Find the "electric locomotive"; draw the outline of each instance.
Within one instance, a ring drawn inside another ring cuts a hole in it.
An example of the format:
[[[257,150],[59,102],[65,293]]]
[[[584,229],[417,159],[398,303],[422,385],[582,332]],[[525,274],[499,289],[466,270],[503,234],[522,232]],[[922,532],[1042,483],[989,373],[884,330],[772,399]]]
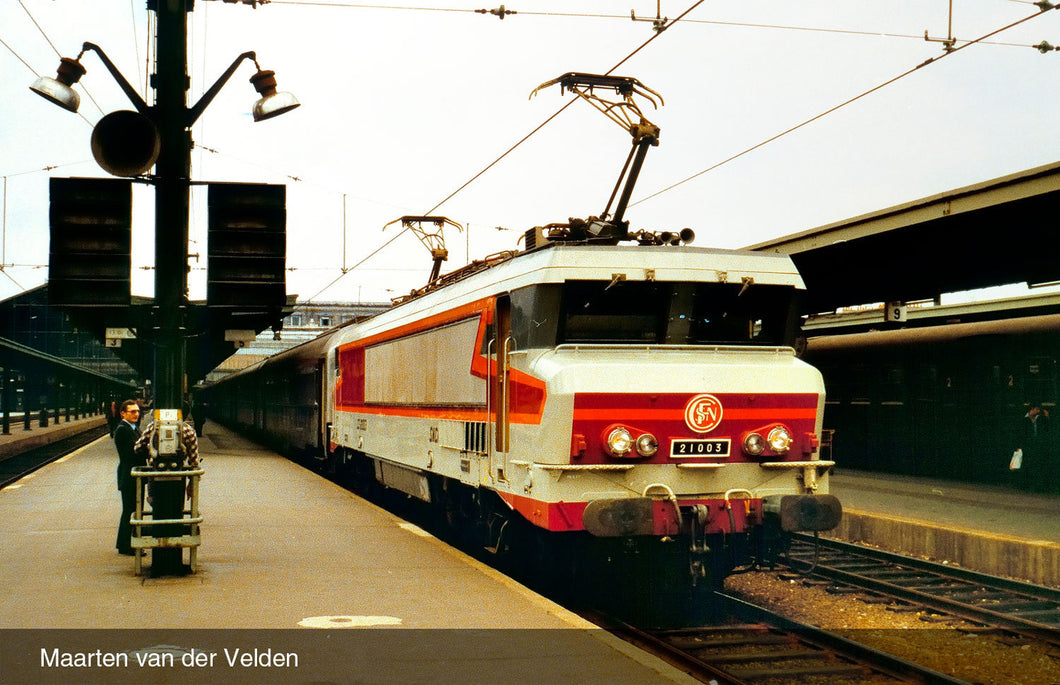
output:
[[[576,567],[594,566],[603,558],[665,557],[665,583],[655,570],[651,586],[670,595],[665,614],[699,592],[716,587],[733,568],[769,552],[769,531],[822,530],[838,523],[840,503],[826,492],[830,465],[818,456],[824,393],[821,374],[798,359],[791,345],[798,323],[793,302],[803,283],[787,257],[672,246],[570,245],[559,242],[504,259],[362,323],[343,328],[330,337],[325,365],[327,451],[337,472],[360,475],[429,503],[454,527],[477,537],[484,548],[507,551],[520,543],[537,550],[549,536],[556,545],[544,556],[576,555]],[[607,542],[588,560],[580,548],[586,536]],[[627,561],[614,561],[597,573],[626,576]]]
[[[601,215],[528,230],[524,251],[498,254],[441,277],[443,217],[403,217],[436,259],[429,285],[374,318],[344,326],[214,390],[210,407],[235,415],[231,402],[260,403],[276,396],[309,398],[317,407],[315,444],[277,412],[243,410],[267,434],[289,432],[328,471],[353,482],[385,487],[426,503],[447,535],[498,555],[527,580],[593,598],[643,625],[679,625],[700,620],[711,604],[710,595],[733,570],[772,558],[783,546],[786,532],[827,530],[838,524],[842,506],[827,490],[831,462],[819,457],[825,390],[820,372],[798,359],[793,346],[800,324],[795,303],[804,283],[787,256],[690,247],[693,232],[631,232],[623,214],[645,151],[657,142],[658,129],[642,118],[628,124],[634,144],[622,174],[630,173],[613,215],[609,206]],[[633,79],[570,73],[556,80],[583,98],[599,100],[600,89],[614,88],[624,99],[603,105],[607,113],[640,113],[628,98],[648,91]]]

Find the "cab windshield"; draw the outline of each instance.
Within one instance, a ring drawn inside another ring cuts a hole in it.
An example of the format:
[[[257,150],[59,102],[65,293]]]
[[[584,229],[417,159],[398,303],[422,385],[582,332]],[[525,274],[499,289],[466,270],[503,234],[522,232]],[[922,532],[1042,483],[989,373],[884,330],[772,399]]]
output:
[[[512,292],[512,331],[517,345],[523,349],[569,343],[713,345],[754,345],[771,346],[790,345],[794,339],[797,323],[794,302],[796,290],[789,286],[722,283],[694,283],[570,281],[565,283],[533,286]]]

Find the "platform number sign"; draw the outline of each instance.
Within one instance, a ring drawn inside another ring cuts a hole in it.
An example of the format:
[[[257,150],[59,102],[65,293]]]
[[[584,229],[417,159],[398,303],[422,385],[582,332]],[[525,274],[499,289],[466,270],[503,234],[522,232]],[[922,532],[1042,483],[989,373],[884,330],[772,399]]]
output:
[[[130,328],[122,328],[106,327],[105,334],[106,347],[111,348],[120,348],[123,340],[131,340],[136,339],[136,329]]]
[[[885,304],[885,321],[892,322],[903,322],[907,320],[907,309],[906,305],[900,302],[890,302]]]

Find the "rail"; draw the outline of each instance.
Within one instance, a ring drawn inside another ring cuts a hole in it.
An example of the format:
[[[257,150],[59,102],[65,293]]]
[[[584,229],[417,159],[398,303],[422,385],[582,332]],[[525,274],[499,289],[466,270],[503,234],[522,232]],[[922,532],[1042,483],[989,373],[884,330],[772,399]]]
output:
[[[3,445],[6,450],[0,450],[0,488],[10,485],[40,468],[106,435],[108,430],[105,425],[94,425],[68,435],[48,435],[42,432],[38,434],[41,440],[21,440]]]
[[[943,685],[961,685],[963,681],[818,628],[791,620],[763,608],[723,593],[716,593],[715,599],[726,614],[734,618],[739,623],[670,630],[644,630],[606,620],[603,627],[704,681],[737,685],[762,681],[771,682],[824,684],[829,683],[929,683]]]
[[[1002,578],[824,538],[814,539],[795,533],[789,558],[803,568],[812,552],[810,545],[819,544],[815,566],[809,573],[851,586],[982,624],[1031,635],[1060,645],[1060,590]]]

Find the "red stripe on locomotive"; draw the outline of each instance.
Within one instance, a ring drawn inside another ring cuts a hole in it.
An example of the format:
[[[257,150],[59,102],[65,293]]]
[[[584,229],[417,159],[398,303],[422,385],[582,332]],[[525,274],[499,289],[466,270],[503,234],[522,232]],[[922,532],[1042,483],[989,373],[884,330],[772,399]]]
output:
[[[547,502],[508,492],[496,492],[512,509],[537,526],[553,532],[567,532],[584,530],[583,514],[588,502]],[[727,534],[744,532],[762,520],[761,499],[733,499],[728,502],[719,498],[679,498],[678,505],[684,507],[702,505],[708,509],[706,528],[702,532],[706,534]],[[653,535],[675,535],[681,533],[673,503],[666,499],[653,502],[655,528]]]
[[[707,433],[696,432],[685,423],[685,407],[694,394],[677,394],[579,393],[575,396],[572,431],[572,444],[579,444],[582,437],[586,446],[585,451],[572,454],[572,464],[602,464],[628,460],[615,458],[607,452],[602,436],[609,427],[622,424],[635,434],[645,432],[653,434],[659,441],[658,452],[650,458],[629,455],[637,463],[707,463],[721,461],[725,463],[756,462],[762,460],[745,455],[740,447],[745,433],[776,423],[784,424],[791,431],[793,442],[785,458],[789,460],[803,460],[815,447],[815,427],[820,396],[813,393],[781,394],[713,393],[723,407],[721,424]],[[671,444],[673,440],[720,440],[729,439],[729,454],[725,457],[695,456],[671,458]]]

